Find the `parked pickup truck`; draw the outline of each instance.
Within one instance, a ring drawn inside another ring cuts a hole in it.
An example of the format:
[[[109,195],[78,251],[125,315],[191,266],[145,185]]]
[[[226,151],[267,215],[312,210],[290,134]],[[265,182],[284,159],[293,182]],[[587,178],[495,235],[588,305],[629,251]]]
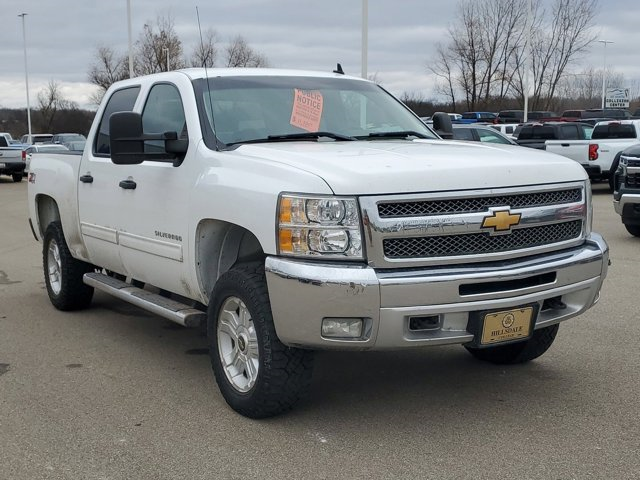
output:
[[[522,126],[518,134],[516,141],[519,145],[538,149],[545,150],[548,141],[558,140],[561,147],[567,147],[569,144],[564,141],[569,140],[590,139],[594,127],[588,124],[567,122],[549,122],[545,123],[538,123],[526,124]]]
[[[614,188],[614,176],[619,164],[620,153],[628,147],[640,143],[640,120],[611,120],[597,123],[592,133],[590,140],[560,141],[551,141],[545,142],[547,151],[569,157],[583,165],[590,178],[608,180],[612,192]]]
[[[640,238],[640,143],[622,151],[619,160],[619,165],[614,178],[614,186],[613,201],[615,210],[621,217],[622,222],[629,233]]]
[[[26,156],[23,150],[15,148],[10,146],[5,136],[0,136],[0,175],[10,175],[14,182],[20,182],[23,177],[23,172],[25,168],[25,162]]]
[[[462,344],[476,359],[501,364],[523,363],[542,355],[552,345],[560,322],[580,314],[596,303],[608,266],[608,244],[591,229],[590,187],[584,170],[571,160],[517,147],[461,144],[443,141],[398,100],[370,81],[343,75],[263,69],[208,69],[187,69],[117,82],[108,90],[93,122],[83,155],[39,154],[32,159],[28,190],[29,217],[36,240],[42,241],[46,289],[53,305],[62,311],[89,307],[95,288],[183,325],[207,328],[213,371],[222,395],[234,410],[256,419],[289,410],[310,386],[314,349],[375,350]]]

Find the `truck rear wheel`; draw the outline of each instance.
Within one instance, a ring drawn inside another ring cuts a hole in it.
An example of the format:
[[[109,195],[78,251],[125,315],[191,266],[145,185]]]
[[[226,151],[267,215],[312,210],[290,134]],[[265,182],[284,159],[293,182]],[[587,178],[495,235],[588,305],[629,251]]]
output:
[[[13,181],[17,183],[17,182],[21,182],[23,177],[22,173],[13,173],[12,176]]]
[[[640,226],[636,225],[628,225],[626,224],[624,225],[627,231],[632,235],[638,237],[640,236]]]
[[[66,243],[60,221],[49,224],[44,237],[43,248],[43,264],[46,287],[51,302],[57,309],[65,311],[82,309],[88,307],[92,299],[94,289],[83,283],[83,275],[94,270],[92,265],[73,258]]]
[[[512,364],[525,363],[539,357],[549,349],[555,338],[560,325],[556,324],[541,329],[535,330],[531,338],[525,341],[501,346],[482,348],[465,347],[474,357],[480,360],[496,364]]]
[[[263,265],[255,262],[234,268],[223,275],[217,282],[214,288],[208,310],[208,334],[211,363],[219,389],[229,406],[242,415],[252,418],[264,418],[280,414],[289,410],[306,394],[310,386],[313,364],[313,352],[300,349],[286,347],[277,337],[273,322]]]

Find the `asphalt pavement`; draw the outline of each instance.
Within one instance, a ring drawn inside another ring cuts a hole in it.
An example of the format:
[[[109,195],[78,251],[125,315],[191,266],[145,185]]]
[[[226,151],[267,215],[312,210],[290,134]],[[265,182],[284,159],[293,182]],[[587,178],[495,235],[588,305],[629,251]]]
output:
[[[263,421],[248,420],[229,409],[217,389],[210,367],[205,340],[196,330],[182,328],[101,293],[95,294],[92,309],[71,313],[59,312],[50,305],[44,286],[41,245],[35,242],[27,223],[26,182],[14,183],[7,177],[0,177],[0,480],[73,479],[595,479],[640,479],[640,327],[637,304],[640,263],[640,239],[628,234],[615,213],[605,184],[594,185],[594,230],[603,234],[611,247],[612,265],[599,303],[586,314],[562,324],[555,343],[545,355],[529,364],[509,367],[488,365],[474,360],[460,345],[398,352],[318,353],[311,397],[290,414]]]

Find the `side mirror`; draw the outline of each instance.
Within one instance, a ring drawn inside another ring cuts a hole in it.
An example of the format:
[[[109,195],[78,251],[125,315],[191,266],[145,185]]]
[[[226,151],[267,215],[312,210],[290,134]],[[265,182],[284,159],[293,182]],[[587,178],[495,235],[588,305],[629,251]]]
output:
[[[114,164],[121,165],[127,165],[140,164],[145,160],[142,120],[141,114],[127,111],[125,112],[116,112],[111,115],[109,119],[111,160]]]
[[[158,134],[143,134],[142,115],[134,112],[114,112],[109,118],[110,138],[111,159],[114,164],[121,165],[132,165],[139,164],[146,160],[172,163],[176,166],[180,165],[182,159],[187,151],[189,143],[187,139],[178,139],[178,132],[166,132]],[[158,142],[162,143],[151,151],[145,151],[145,143]]]
[[[435,112],[432,118],[433,122],[433,127],[436,133],[444,139],[453,139],[453,131],[451,119],[447,113],[441,112]]]

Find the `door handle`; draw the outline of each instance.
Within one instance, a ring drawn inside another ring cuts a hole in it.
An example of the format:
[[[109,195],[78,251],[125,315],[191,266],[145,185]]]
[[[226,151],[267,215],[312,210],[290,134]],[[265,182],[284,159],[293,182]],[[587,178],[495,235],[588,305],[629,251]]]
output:
[[[571,145],[568,143],[562,143],[561,146],[564,147],[568,147]]]
[[[80,181],[83,183],[89,183],[89,184],[93,183],[93,176],[90,175],[90,174],[87,174],[80,176]]]
[[[136,189],[137,185],[135,181],[128,179],[120,181],[119,186],[124,189]]]

